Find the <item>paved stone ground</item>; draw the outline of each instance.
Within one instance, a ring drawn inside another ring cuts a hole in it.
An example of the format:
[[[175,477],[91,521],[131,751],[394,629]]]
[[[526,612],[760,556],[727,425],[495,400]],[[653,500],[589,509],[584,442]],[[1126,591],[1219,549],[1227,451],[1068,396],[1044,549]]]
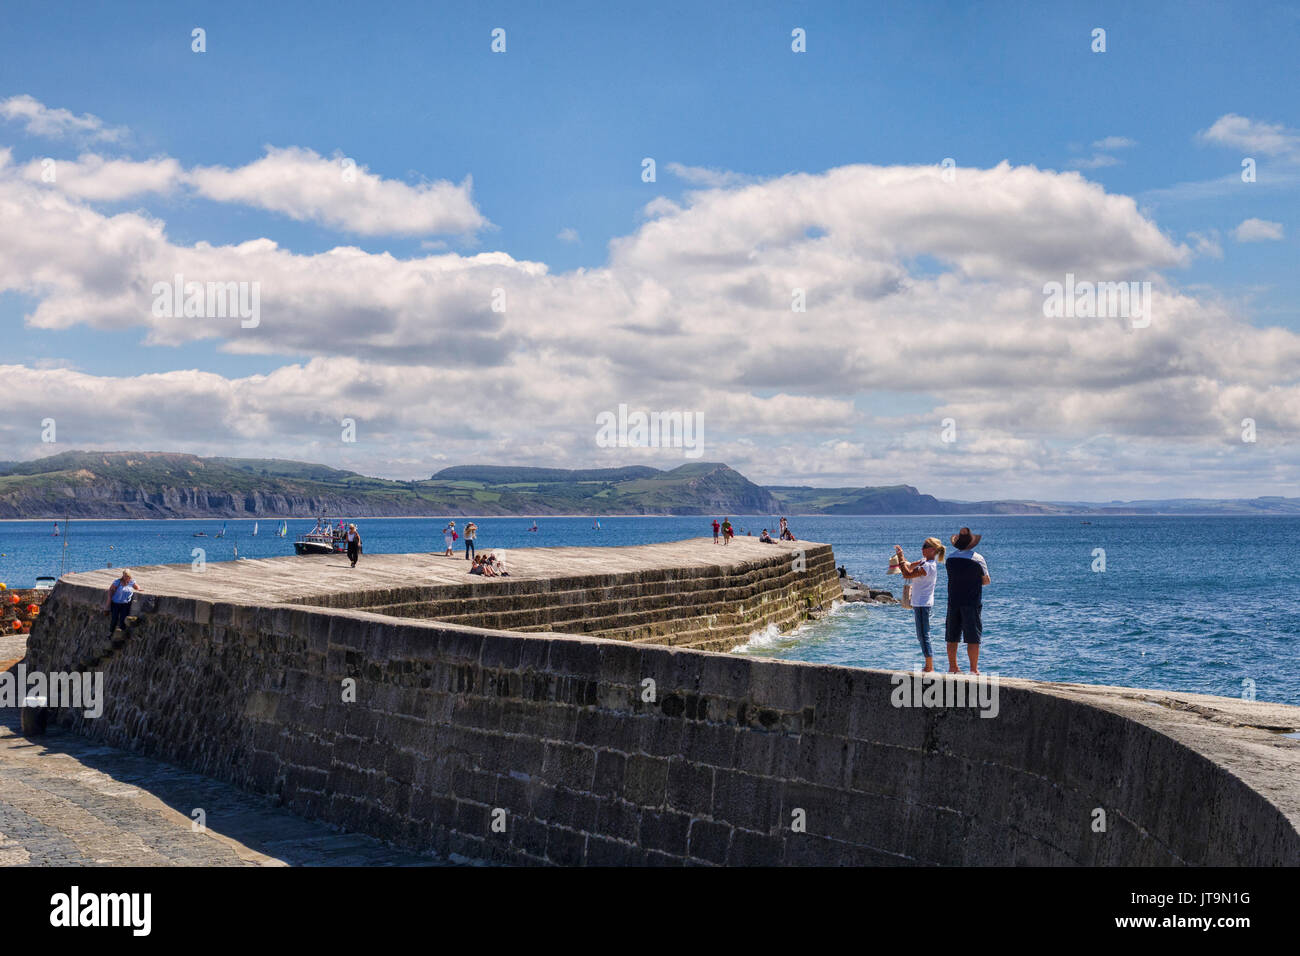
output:
[[[761,543],[754,537],[737,537],[728,546],[714,545],[710,537],[636,546],[481,549],[504,555],[511,579],[471,576],[461,547],[451,557],[423,553],[362,555],[358,567],[352,570],[345,555],[292,556],[207,563],[202,573],[196,573],[189,564],[133,567],[132,573],[145,594],[177,596],[245,603],[290,603],[308,597],[351,591],[424,585],[467,585],[488,590],[510,580],[532,580],[558,576],[629,572],[670,568],[727,566],[817,545],[809,541]],[[122,569],[102,569],[65,575],[62,580],[106,590]]]
[[[162,762],[102,745],[57,729],[32,740],[21,736],[18,708],[0,708],[0,866],[26,865],[261,866],[303,865],[412,866],[447,865],[436,858],[396,849],[370,837],[340,832],[273,807],[268,800]],[[194,833],[191,812],[195,807],[206,810],[206,831]]]

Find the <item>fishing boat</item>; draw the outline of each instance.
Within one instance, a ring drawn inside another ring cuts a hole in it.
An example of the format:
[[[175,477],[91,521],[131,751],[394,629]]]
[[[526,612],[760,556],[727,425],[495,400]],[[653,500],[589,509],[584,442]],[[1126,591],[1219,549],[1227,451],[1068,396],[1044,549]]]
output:
[[[302,555],[335,554],[346,553],[346,525],[342,520],[332,527],[329,519],[326,519],[309,532],[300,536],[295,540],[294,547],[297,554]]]

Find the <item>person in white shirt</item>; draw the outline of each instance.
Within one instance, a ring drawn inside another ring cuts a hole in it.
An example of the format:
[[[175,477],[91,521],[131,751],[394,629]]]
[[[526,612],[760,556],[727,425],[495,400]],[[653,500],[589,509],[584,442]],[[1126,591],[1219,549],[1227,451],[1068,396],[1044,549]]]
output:
[[[921,548],[922,559],[914,562],[907,562],[900,546],[894,546],[901,573],[910,585],[911,602],[916,632],[924,657],[923,672],[934,672],[934,667],[930,636],[930,622],[937,579],[937,565],[945,561],[946,548],[937,538],[931,537],[924,540]]]

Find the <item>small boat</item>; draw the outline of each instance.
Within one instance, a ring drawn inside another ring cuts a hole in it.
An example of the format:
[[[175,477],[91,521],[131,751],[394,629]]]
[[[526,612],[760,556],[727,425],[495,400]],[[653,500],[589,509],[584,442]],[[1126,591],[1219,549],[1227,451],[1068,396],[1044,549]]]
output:
[[[252,536],[257,536],[258,532],[258,522],[255,521],[254,527],[252,531]]]
[[[214,537],[217,538],[224,538],[226,534],[226,525],[224,522],[221,531],[217,533]]]
[[[339,554],[346,554],[346,524],[341,521],[332,528],[328,519],[307,533],[297,537],[294,544],[295,552],[300,555]]]
[[[536,532],[540,530],[535,520],[533,524],[528,530],[530,532]]]
[[[207,533],[202,531],[193,533],[192,537],[208,537]]]
[[[56,579],[52,576],[38,576],[36,579],[34,589],[43,591],[52,590],[56,583]]]
[[[283,538],[287,536],[287,521],[282,521],[280,528],[275,532],[275,536]]]

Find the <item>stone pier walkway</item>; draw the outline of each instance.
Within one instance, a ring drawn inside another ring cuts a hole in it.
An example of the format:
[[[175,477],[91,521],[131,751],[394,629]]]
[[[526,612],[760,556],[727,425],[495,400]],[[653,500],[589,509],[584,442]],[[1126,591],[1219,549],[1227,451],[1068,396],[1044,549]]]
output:
[[[32,740],[21,736],[19,709],[0,707],[0,866],[28,865],[51,866],[283,866],[287,865],[418,866],[447,865],[442,860],[396,849],[370,837],[340,832],[272,806],[268,800],[162,762],[102,745],[57,729]],[[198,807],[206,813],[206,830],[195,833],[191,812]]]
[[[207,563],[200,574],[189,564],[132,567],[131,571],[146,595],[163,595],[251,603],[294,602],[308,598],[353,591],[428,585],[469,585],[487,592],[512,580],[542,580],[555,577],[636,572],[658,569],[726,567],[820,545],[810,541],[761,543],[754,537],[738,537],[726,546],[714,545],[710,537],[651,544],[615,547],[576,547],[484,548],[479,550],[504,555],[511,579],[474,577],[460,547],[450,559],[439,553],[363,554],[357,568],[352,569],[345,555],[294,556]],[[63,579],[104,591],[122,571],[118,569],[99,569],[67,575]]]

